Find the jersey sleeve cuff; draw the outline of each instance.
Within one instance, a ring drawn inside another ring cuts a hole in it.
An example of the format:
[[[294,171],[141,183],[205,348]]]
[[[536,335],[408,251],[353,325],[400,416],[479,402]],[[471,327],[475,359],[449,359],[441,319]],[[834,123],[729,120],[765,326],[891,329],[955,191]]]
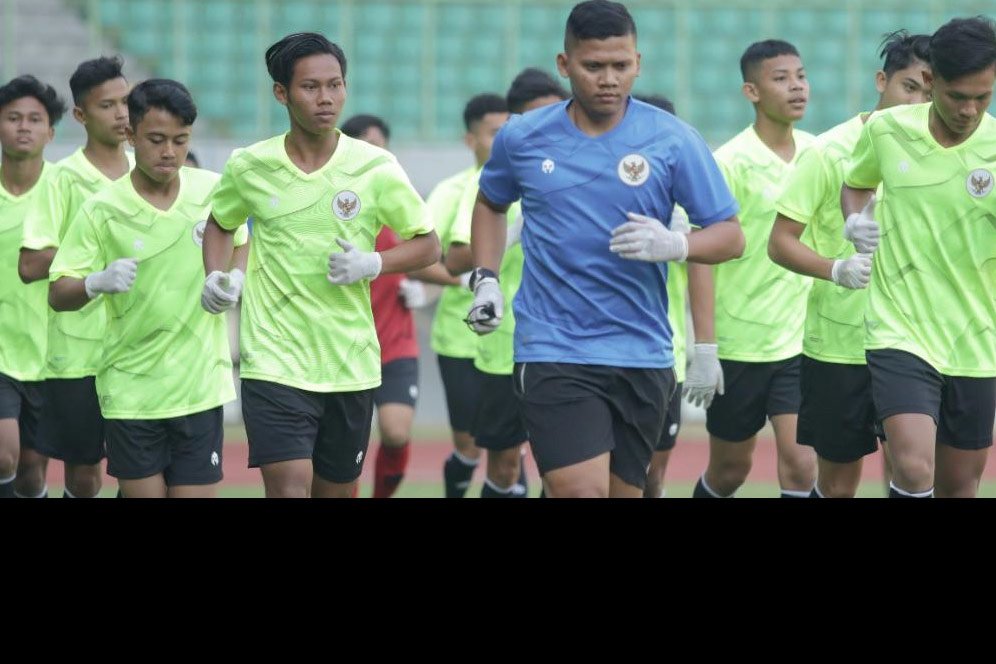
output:
[[[716,223],[727,220],[736,215],[739,211],[739,205],[734,203],[718,213],[709,216],[704,219],[697,219],[689,218],[689,223],[700,228],[704,228]]]

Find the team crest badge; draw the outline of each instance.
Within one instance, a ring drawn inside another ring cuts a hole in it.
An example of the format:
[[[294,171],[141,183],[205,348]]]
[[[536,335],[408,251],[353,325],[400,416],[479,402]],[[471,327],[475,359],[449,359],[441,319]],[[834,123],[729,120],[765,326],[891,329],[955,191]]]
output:
[[[361,202],[358,196],[352,191],[345,190],[338,193],[334,198],[332,205],[332,210],[335,216],[342,220],[347,221],[353,219],[359,214],[361,207]]]
[[[204,220],[195,225],[192,230],[192,237],[193,241],[198,247],[202,247],[206,226],[206,220]]]
[[[555,162],[550,159],[545,159],[541,165],[541,169],[544,174],[552,174],[555,169]]]
[[[650,176],[650,164],[642,155],[636,154],[631,154],[622,158],[618,166],[618,174],[620,178],[626,185],[634,187],[644,184]]]
[[[992,173],[986,169],[975,169],[969,175],[966,184],[969,194],[976,198],[982,198],[986,196],[993,190],[994,182]]]

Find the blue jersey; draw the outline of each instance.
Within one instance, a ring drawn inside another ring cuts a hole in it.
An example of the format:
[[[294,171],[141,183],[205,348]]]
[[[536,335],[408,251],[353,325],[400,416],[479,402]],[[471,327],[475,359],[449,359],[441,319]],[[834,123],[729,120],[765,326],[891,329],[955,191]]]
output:
[[[503,206],[521,198],[525,223],[521,239],[525,258],[522,283],[513,304],[516,319],[515,358],[517,362],[550,362],[644,368],[666,368],[674,365],[666,289],[667,265],[622,259],[609,251],[612,230],[626,222],[628,211],[670,221],[675,203],[682,205],[693,225],[705,227],[736,215],[738,208],[706,143],[692,127],[658,108],[630,99],[624,119],[613,129],[598,137],[588,137],[575,126],[566,113],[570,100],[511,118],[496,136],[491,156],[480,177],[480,190],[489,201]]]

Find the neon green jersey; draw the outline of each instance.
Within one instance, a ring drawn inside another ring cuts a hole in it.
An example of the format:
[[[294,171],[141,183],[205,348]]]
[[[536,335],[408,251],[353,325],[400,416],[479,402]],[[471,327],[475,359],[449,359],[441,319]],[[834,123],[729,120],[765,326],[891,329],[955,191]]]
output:
[[[235,399],[226,317],[208,314],[199,304],[204,280],[201,243],[213,189],[220,176],[201,169],[183,168],[180,172],[181,185],[177,200],[167,212],[155,208],[136,192],[130,177],[120,179],[84,203],[59,249],[51,269],[51,282],[65,276],[80,279],[120,258],[137,258],[139,263],[135,282],[129,292],[102,296],[98,305],[107,310],[107,323],[96,387],[103,417],[110,419],[162,419],[202,412]],[[236,233],[236,245],[247,241],[245,226]]]
[[[852,244],[844,238],[840,198],[845,168],[857,142],[863,126],[862,116],[857,116],[820,135],[812,145],[800,155],[796,168],[789,178],[777,205],[778,213],[808,226],[804,236],[806,244],[823,257],[843,260],[857,253]],[[824,362],[857,365],[865,364],[864,341],[864,314],[868,297],[868,289],[848,289],[822,279],[815,279],[809,294],[802,351],[807,356]]]
[[[35,198],[56,168],[45,161],[38,181],[30,190],[18,196],[12,195],[0,184],[0,270],[3,276],[0,280],[0,373],[21,381],[38,381],[44,377],[48,322],[47,283],[43,280],[25,286],[18,277],[18,266],[24,219]]]
[[[34,250],[60,247],[72,221],[85,201],[113,182],[93,165],[86,157],[81,149],[57,163],[57,169],[31,207],[24,221],[23,247]],[[80,310],[72,312],[49,312],[47,361],[45,375],[50,378],[70,379],[96,375],[106,321],[104,308],[92,302]],[[134,156],[126,152],[130,167],[134,167]]]
[[[866,323],[865,349],[898,349],[918,356],[946,376],[996,377],[996,196],[993,192],[996,173],[996,119],[987,113],[974,133],[960,145],[944,148],[933,137],[928,127],[930,103],[892,108],[874,115],[863,128],[844,181],[851,187],[870,189],[882,185],[882,195],[874,213],[881,230],[881,242],[874,256]]]
[[[716,151],[715,157],[734,196],[740,204],[739,218],[746,241],[743,257],[715,266],[715,319],[719,358],[749,362],[772,362],[790,358],[801,353],[803,330],[806,313],[806,299],[811,279],[788,271],[771,261],[767,252],[768,240],[776,215],[775,204],[789,175],[795,167],[799,156],[814,139],[813,135],[797,130],[793,131],[796,151],[792,162],[786,163],[761,141],[752,125]]]
[[[687,320],[686,309],[688,286],[688,272],[686,263],[672,262],[668,264],[668,273],[667,277],[668,317],[672,330],[672,336],[674,363],[674,367],[677,383],[685,382],[687,363]],[[672,228],[674,228],[674,217],[683,216],[687,225],[687,213],[679,206],[675,206],[672,218]]]
[[[443,288],[435,313],[431,333],[431,346],[437,354],[448,357],[470,359],[476,356],[477,336],[463,321],[467,316],[473,301],[473,294],[464,286],[448,286]],[[460,209],[465,191],[473,189],[476,201],[477,184],[480,169],[471,167],[439,183],[430,195],[427,202],[431,217],[436,225],[444,253],[450,248],[449,234]]]
[[[373,252],[378,231],[386,224],[405,240],[433,231],[424,203],[393,155],[384,150],[340,133],[336,150],[327,164],[311,174],[302,172],[286,154],[284,134],[233,152],[212,201],[212,215],[223,228],[234,229],[253,216],[253,238],[243,299],[241,335],[241,376],[317,392],[359,391],[379,386],[381,378],[380,349],[372,317],[368,279],[346,286],[334,286],[327,281],[329,254],[342,251],[335,240],[342,237],[362,252]]]

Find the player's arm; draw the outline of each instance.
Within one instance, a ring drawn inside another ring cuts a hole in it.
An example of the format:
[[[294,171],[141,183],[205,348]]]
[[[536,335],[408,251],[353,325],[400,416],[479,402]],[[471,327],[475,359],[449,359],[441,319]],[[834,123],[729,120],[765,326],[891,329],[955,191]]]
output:
[[[49,304],[56,311],[62,312],[79,310],[101,294],[113,294],[129,292],[137,276],[138,262],[133,258],[121,258],[113,261],[102,270],[97,270],[96,266],[103,263],[99,241],[91,220],[85,210],[81,210],[73,221],[50,269]]]
[[[724,394],[724,377],[722,367],[718,357],[718,347],[715,334],[715,318],[714,311],[715,293],[713,268],[708,265],[689,263],[688,268],[689,299],[695,339],[694,347],[690,355],[690,363],[682,393],[692,403],[708,409],[716,393]]]
[[[18,263],[18,273],[22,282],[26,284],[48,279],[49,271],[57,250],[53,247],[37,250],[30,249],[21,247]]]
[[[205,274],[209,275],[214,272],[224,272],[232,265],[235,254],[234,234],[237,228],[227,229],[219,225],[213,214],[208,217],[205,227],[202,245],[202,251]],[[245,245],[246,257],[248,254],[248,244]]]
[[[388,250],[380,253],[382,264],[380,273],[404,273],[429,267],[440,260],[441,254],[441,247],[437,233],[433,230],[427,233],[416,235],[409,239],[402,242]]]
[[[804,224],[778,212],[769,238],[768,253],[771,260],[781,266],[796,273],[825,280],[831,280],[831,273],[834,261],[820,255],[801,242],[801,237],[806,228]]]
[[[458,278],[460,275],[468,272],[474,268],[474,257],[472,246],[464,243],[454,242],[451,243],[443,260],[447,272],[454,278]]]
[[[687,261],[706,264],[716,264],[741,257],[745,248],[745,238],[738,219],[735,215],[730,218],[710,225],[688,236],[688,250]]]
[[[423,282],[445,286],[459,286],[461,282],[460,278],[451,274],[441,260],[425,268],[409,272],[409,277]]]
[[[492,202],[480,191],[473,209],[471,238],[472,266],[486,269],[497,273],[506,248],[507,219],[507,212],[510,205],[501,205]]]

